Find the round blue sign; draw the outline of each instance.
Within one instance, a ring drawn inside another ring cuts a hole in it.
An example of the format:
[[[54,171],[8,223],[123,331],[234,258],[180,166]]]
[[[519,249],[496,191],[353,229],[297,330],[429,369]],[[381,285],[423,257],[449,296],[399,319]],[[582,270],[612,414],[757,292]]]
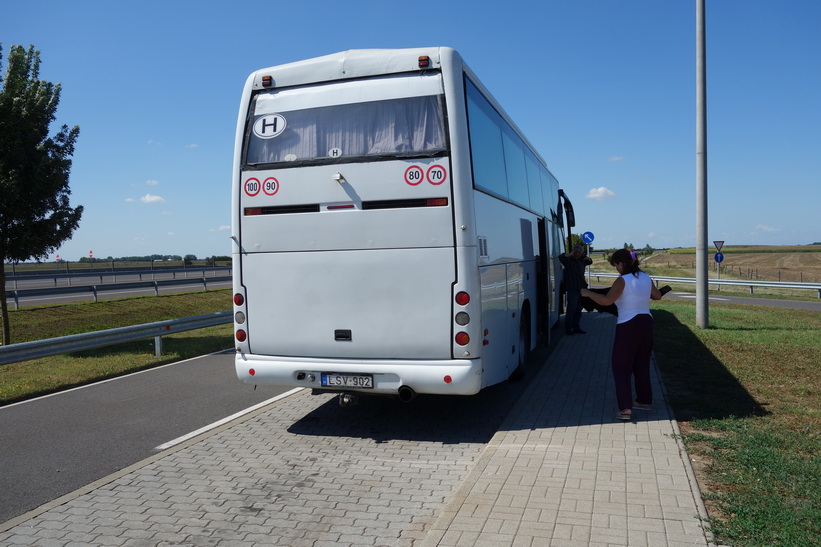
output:
[[[594,240],[594,234],[591,232],[586,232],[582,234],[582,238],[585,243],[589,244],[593,242]]]
[[[716,263],[720,263],[723,262],[724,258],[724,257],[723,253],[719,252],[716,252],[715,255],[714,259]]]

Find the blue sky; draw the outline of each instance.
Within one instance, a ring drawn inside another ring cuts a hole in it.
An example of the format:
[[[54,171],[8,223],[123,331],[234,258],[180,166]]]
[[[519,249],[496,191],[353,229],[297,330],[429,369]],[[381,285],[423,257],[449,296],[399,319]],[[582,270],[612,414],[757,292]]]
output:
[[[0,4],[0,40],[3,46],[3,71],[9,46],[32,44],[42,52],[41,78],[63,85],[57,123],[81,126],[71,177],[72,204],[86,207],[79,230],[50,258],[77,260],[93,251],[95,257],[165,254],[229,255],[230,188],[233,139],[241,90],[247,75],[257,69],[350,49],[447,45],[458,50],[539,151],[575,205],[579,230],[595,233],[594,246],[693,246],[695,242],[695,0],[542,0],[407,2],[302,0],[295,2],[152,0],[109,2],[87,0],[22,2],[6,0]],[[820,240],[821,160],[821,3],[816,0],[707,0],[709,239],[734,244],[808,244]]]

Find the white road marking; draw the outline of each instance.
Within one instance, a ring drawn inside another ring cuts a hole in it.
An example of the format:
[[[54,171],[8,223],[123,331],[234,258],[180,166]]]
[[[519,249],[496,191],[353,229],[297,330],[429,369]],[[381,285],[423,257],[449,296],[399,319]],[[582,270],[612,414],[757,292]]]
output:
[[[305,388],[296,388],[292,390],[260,403],[199,429],[173,440],[156,447],[155,450],[160,451],[165,450],[227,423],[233,420],[265,406],[303,390]]]

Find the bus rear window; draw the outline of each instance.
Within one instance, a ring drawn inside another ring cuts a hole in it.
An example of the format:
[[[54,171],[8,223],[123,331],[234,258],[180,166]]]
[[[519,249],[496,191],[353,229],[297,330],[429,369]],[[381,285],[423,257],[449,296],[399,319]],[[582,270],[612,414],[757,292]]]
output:
[[[442,100],[439,94],[327,106],[280,112],[270,112],[250,117],[247,130],[245,160],[246,165],[292,162],[301,163],[367,161],[373,159],[396,157],[435,156],[446,152],[446,142]],[[250,111],[255,112],[253,104]]]

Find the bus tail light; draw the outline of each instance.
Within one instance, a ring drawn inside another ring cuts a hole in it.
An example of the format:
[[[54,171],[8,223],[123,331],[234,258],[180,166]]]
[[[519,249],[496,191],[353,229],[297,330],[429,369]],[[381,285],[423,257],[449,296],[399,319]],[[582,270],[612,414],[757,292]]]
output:
[[[467,345],[470,341],[470,338],[468,334],[464,332],[460,332],[456,334],[455,340],[458,345],[463,346]]]
[[[456,314],[455,320],[458,325],[463,326],[467,325],[470,321],[470,317],[468,313],[464,312],[460,312]]]
[[[419,56],[418,59],[418,67],[421,68],[428,68],[430,65],[430,57],[428,56]]]
[[[247,338],[247,334],[244,330],[240,329],[241,330],[237,330],[235,335],[238,342],[244,342]]]
[[[461,306],[466,306],[470,301],[470,295],[466,292],[462,291],[458,293],[457,293],[455,297],[455,302]]]
[[[233,301],[236,306],[242,306],[244,303],[244,297],[241,293],[236,293],[233,298]]]

